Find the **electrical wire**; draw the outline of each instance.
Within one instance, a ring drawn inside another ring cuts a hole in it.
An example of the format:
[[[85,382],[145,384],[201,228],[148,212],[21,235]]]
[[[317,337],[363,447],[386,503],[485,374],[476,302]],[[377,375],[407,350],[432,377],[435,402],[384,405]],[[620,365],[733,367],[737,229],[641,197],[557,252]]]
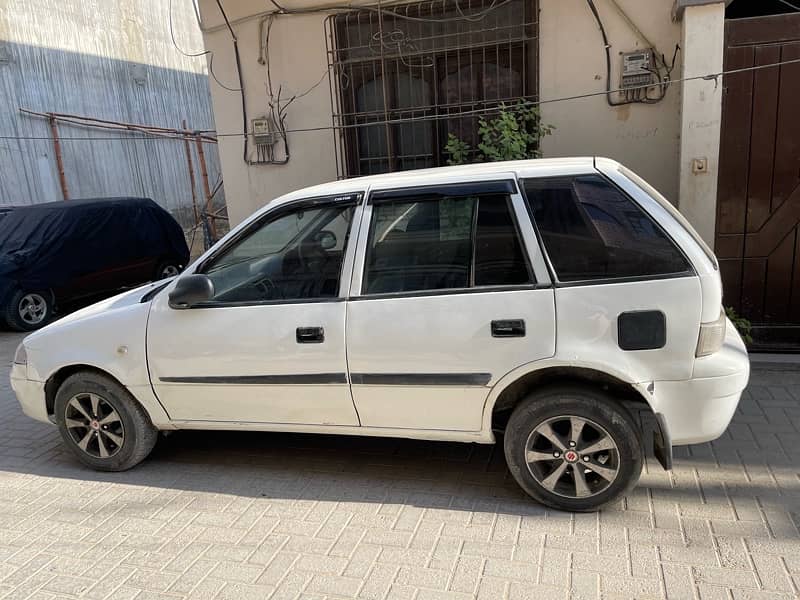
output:
[[[796,64],[800,64],[800,58],[767,64],[752,66],[677,79],[671,82],[677,84],[695,81],[713,81],[718,84],[719,78],[731,75]],[[533,100],[520,103],[521,106],[532,107],[556,103],[597,97],[606,95],[607,91],[600,91],[542,100]],[[73,137],[59,136],[60,141],[129,141],[152,140],[165,140],[171,138],[163,136],[148,136],[144,134],[134,139],[122,137]],[[389,125],[443,119],[442,115],[424,115],[419,117],[378,121],[370,121],[366,126]],[[287,129],[285,133],[292,133],[315,132],[356,128],[365,126],[365,124],[352,124],[346,125]],[[466,116],[475,116],[500,112],[503,108],[497,107],[492,107],[448,113],[445,118],[458,118]],[[53,141],[50,136],[8,136],[0,135],[0,140],[42,140]],[[612,93],[623,92],[627,89],[634,90],[642,90],[653,87],[653,83],[629,88],[611,89]],[[250,133],[234,132],[236,133],[214,133],[215,138],[234,137],[241,137]],[[185,136],[175,136],[173,139],[182,141]]]
[[[222,83],[215,73],[213,67],[214,54],[211,50],[207,50],[200,52],[193,53],[184,51],[177,42],[175,37],[173,17],[172,6],[172,0],[169,0],[168,7],[168,16],[170,37],[173,45],[178,52],[184,56],[191,58],[196,58],[208,55],[209,57],[209,74],[220,87],[229,91],[235,92],[239,92],[240,89],[230,87]]]
[[[283,145],[283,158],[279,159],[275,158],[274,144],[269,144],[264,150],[260,149],[255,164],[263,164],[282,165],[288,163],[291,155],[285,123],[287,105],[281,106],[282,85],[278,88],[277,97],[274,91],[271,72],[270,49],[270,36],[275,17],[275,12],[266,19],[267,24],[265,29],[261,21],[259,29],[261,37],[259,44],[261,44],[259,61],[266,66],[267,91],[268,95],[268,108],[272,121],[278,129],[278,134]],[[289,105],[294,100],[290,98]]]
[[[607,102],[609,106],[614,107],[638,103],[645,104],[656,104],[662,101],[665,97],[672,80],[672,73],[675,67],[680,46],[676,45],[671,63],[667,64],[665,54],[659,54],[657,49],[648,39],[615,1],[611,0],[612,3],[637,36],[651,46],[649,49],[652,53],[656,62],[660,59],[664,69],[664,76],[661,72],[661,67],[656,64],[653,69],[647,69],[656,77],[656,82],[643,87],[644,89],[628,87],[616,91],[623,93],[624,100],[615,100],[612,95],[611,84],[611,45],[605,27],[593,0],[587,0],[587,4],[601,32],[605,53]],[[649,89],[654,87],[661,89],[659,95],[654,98],[649,96]]]
[[[194,53],[184,51],[178,44],[175,37],[173,17],[173,0],[169,0],[168,5],[168,13],[169,31],[173,46],[184,56],[192,58],[201,57],[211,53],[210,49]]]
[[[218,85],[224,89],[228,91],[235,92],[242,92],[242,88],[234,88],[223,84],[215,74],[213,68],[214,62],[214,53],[209,51],[209,72],[211,76]]]
[[[215,0],[218,8],[223,17],[231,36],[233,45],[235,61],[239,84],[239,91],[241,98],[244,142],[243,149],[243,159],[245,163],[249,163],[249,149],[248,118],[244,82],[242,72],[241,59],[238,44],[238,39],[229,20],[222,3],[222,0]]]
[[[617,107],[633,103],[629,98],[621,101],[612,99],[611,84],[611,77],[612,73],[611,66],[611,59],[610,44],[605,27],[593,0],[586,0],[600,30],[602,36],[604,48],[606,64],[606,99],[609,106],[613,107]]]
[[[460,13],[458,17],[431,18],[419,17],[401,13],[385,8],[373,6],[362,6],[357,9],[365,10],[404,20],[427,23],[441,23],[461,21],[477,22],[482,20],[492,12],[514,1],[515,0],[492,0],[490,6],[472,15],[465,15],[459,4],[459,0],[455,0],[456,9]],[[286,8],[274,0],[270,0],[277,10],[262,16],[269,16],[269,14],[308,14],[341,10],[354,10],[352,4],[331,5],[294,9]]]

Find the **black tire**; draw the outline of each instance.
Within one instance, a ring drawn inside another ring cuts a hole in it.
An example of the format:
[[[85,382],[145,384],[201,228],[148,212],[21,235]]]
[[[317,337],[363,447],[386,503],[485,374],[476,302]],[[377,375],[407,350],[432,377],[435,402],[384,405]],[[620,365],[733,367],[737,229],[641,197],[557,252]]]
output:
[[[516,406],[505,429],[504,448],[509,470],[523,490],[540,503],[559,510],[578,512],[595,511],[624,495],[636,485],[642,470],[643,456],[640,432],[629,412],[604,393],[587,387],[559,386],[544,389],[531,394]],[[592,452],[592,449],[609,445],[609,437],[615,447]],[[573,428],[579,430],[577,441],[573,439]],[[581,449],[588,450],[588,454],[580,454]],[[553,432],[557,439],[551,442]]]
[[[52,296],[49,292],[39,291],[16,290],[10,295],[3,311],[3,318],[10,328],[17,331],[31,331],[42,328],[52,320],[54,313],[54,309]]]
[[[154,280],[157,281],[170,277],[177,276],[183,270],[183,266],[179,261],[172,259],[166,260],[160,262],[157,267],[154,276]]]
[[[56,393],[55,416],[62,438],[67,446],[84,465],[99,471],[125,471],[135,466],[150,454],[158,438],[158,431],[153,425],[144,409],[131,395],[128,391],[111,378],[94,372],[79,372],[67,378]],[[92,397],[97,398],[97,414],[93,414],[94,401]],[[85,412],[76,409],[73,400],[82,406]],[[75,426],[76,422],[86,422],[84,427]],[[106,456],[102,456],[101,445],[105,451]],[[87,439],[84,448],[80,444]],[[103,424],[108,418],[112,419]]]

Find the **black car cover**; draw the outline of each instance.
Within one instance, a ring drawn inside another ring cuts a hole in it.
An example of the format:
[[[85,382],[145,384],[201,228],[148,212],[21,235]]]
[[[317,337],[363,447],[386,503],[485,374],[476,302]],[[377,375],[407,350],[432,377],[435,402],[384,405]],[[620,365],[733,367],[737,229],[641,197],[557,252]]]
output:
[[[155,257],[180,259],[184,265],[188,263],[189,252],[182,229],[172,216],[152,200],[144,198],[102,198],[86,200],[73,200],[18,207],[0,219],[0,291],[18,287],[29,290],[57,288],[66,284],[75,277],[125,264],[140,259]]]

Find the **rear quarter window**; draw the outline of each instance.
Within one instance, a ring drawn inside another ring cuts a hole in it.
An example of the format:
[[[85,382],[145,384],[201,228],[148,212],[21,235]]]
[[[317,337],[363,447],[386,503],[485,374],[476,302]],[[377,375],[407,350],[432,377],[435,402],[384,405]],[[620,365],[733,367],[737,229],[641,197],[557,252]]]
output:
[[[560,282],[573,282],[670,276],[677,276],[691,273],[691,267],[683,254],[661,228],[642,208],[615,186],[599,175],[579,176],[523,180],[523,184],[529,205],[547,253]]]

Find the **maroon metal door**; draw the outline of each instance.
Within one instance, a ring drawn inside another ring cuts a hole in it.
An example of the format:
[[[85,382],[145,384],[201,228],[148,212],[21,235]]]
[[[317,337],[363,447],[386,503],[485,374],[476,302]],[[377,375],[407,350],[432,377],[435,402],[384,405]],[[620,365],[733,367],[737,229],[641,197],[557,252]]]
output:
[[[800,63],[795,63],[725,76],[716,242],[725,292],[725,303],[756,324],[756,341],[768,346],[800,345],[800,150]],[[800,59],[800,14],[727,21],[726,27],[725,71]]]

